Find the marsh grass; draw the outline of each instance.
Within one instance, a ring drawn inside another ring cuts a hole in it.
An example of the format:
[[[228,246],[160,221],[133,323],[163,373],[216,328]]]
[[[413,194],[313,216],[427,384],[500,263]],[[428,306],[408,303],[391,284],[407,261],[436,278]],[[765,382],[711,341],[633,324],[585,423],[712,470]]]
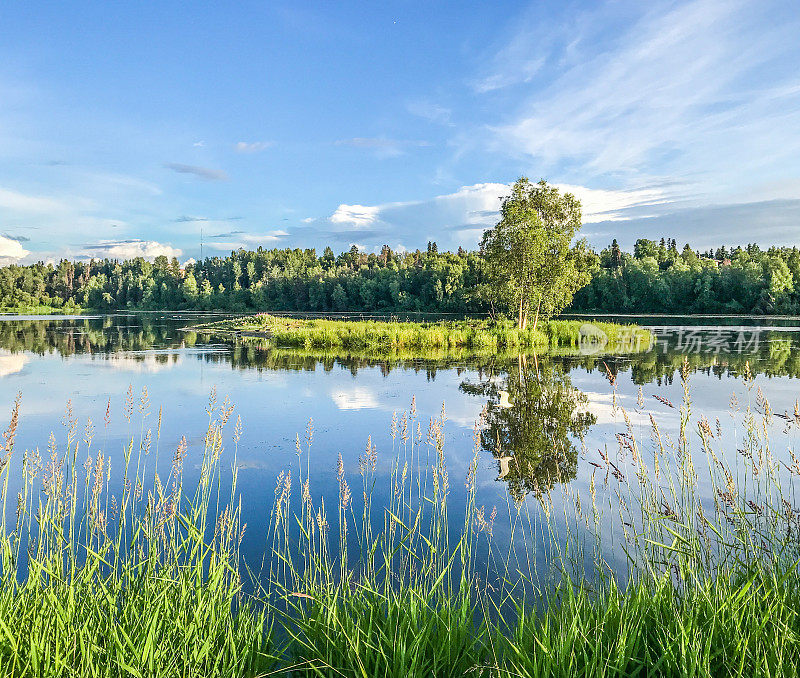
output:
[[[277,477],[263,564],[242,563],[238,552],[242,534],[235,472],[222,472],[223,439],[235,450],[242,431],[229,403],[211,399],[197,485],[184,487],[182,467],[189,449],[179,444],[165,479],[147,472],[157,466],[160,428],[149,413],[149,397],[128,395],[123,417],[142,421],[121,455],[122,495],[111,497],[107,454],[95,444],[91,422],[81,434],[70,410],[65,417],[66,445],[61,453],[52,442],[47,454],[24,453],[24,482],[14,520],[3,524],[0,605],[0,666],[5,675],[105,675],[527,676],[795,676],[800,662],[800,590],[798,572],[800,517],[793,500],[800,463],[794,452],[794,435],[800,425],[800,403],[790,412],[776,413],[749,377],[743,402],[731,401],[732,450],[722,423],[694,414],[686,365],[683,401],[676,405],[656,393],[659,406],[677,417],[677,432],[666,434],[641,397],[632,413],[618,406],[614,376],[608,376],[621,424],[613,446],[583,454],[593,469],[588,496],[578,496],[566,483],[492,510],[480,503],[481,421],[475,427],[472,458],[465,477],[453,478],[447,468],[447,411],[425,421],[412,406],[392,418],[384,451],[369,437],[355,473],[348,473],[340,454],[336,468],[338,498],[331,506],[315,497],[313,423],[295,443],[296,462]],[[20,404],[4,437],[2,483],[5,503]],[[447,498],[464,492],[464,510],[452,511]],[[501,519],[511,543],[494,538]],[[374,503],[378,484],[387,489],[385,502]],[[623,566],[609,566],[614,554],[623,558]]]
[[[516,352],[555,349],[579,349],[585,337],[580,330],[588,324],[581,321],[555,320],[539,323],[536,329],[519,330],[511,321],[472,320],[425,322],[396,322],[328,320],[320,319],[305,320],[261,314],[232,320],[225,320],[198,326],[192,329],[213,334],[250,333],[266,338],[276,347],[289,347],[305,349],[336,349],[359,352],[370,351],[443,351],[459,349],[480,352],[512,351]],[[647,350],[652,342],[651,332],[634,326],[609,323],[593,323],[592,327],[604,335],[605,341],[602,348],[635,352]]]

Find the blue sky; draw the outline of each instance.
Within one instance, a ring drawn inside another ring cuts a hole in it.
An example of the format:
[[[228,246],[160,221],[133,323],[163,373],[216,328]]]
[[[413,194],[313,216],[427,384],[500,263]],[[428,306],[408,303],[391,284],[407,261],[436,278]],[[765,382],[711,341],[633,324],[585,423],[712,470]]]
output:
[[[0,263],[76,257],[174,254],[182,261],[199,256],[202,228],[205,256],[224,255],[237,247],[305,247],[424,248],[429,239],[446,248],[475,247],[483,229],[496,222],[496,209],[510,182],[523,174],[568,187],[584,201],[584,234],[599,248],[615,237],[627,247],[638,237],[672,237],[700,248],[725,243],[800,244],[800,5],[796,0],[661,2],[334,3],[258,2],[5,2],[0,5]]]

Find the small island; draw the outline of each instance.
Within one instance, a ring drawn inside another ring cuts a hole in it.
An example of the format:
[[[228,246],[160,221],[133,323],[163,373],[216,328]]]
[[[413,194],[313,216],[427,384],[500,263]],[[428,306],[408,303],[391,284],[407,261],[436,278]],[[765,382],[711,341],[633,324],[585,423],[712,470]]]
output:
[[[603,350],[622,352],[639,352],[650,348],[653,339],[649,330],[633,325],[623,325],[606,322],[586,322],[578,320],[548,320],[523,329],[510,320],[468,319],[453,321],[413,322],[362,320],[304,319],[263,313],[234,319],[228,319],[195,326],[190,329],[199,333],[224,338],[260,339],[277,348],[325,349],[346,351],[397,350],[426,352],[459,349],[479,352],[511,351],[524,352],[570,349],[592,352]]]

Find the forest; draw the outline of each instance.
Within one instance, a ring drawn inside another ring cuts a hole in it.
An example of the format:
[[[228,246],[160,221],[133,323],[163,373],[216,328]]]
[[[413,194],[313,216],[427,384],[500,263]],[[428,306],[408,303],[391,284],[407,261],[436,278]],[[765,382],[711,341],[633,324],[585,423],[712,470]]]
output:
[[[178,309],[246,311],[300,311],[417,312],[466,314],[493,313],[485,261],[480,251],[439,252],[435,242],[429,242],[426,250],[397,252],[385,245],[379,253],[365,253],[354,246],[337,255],[328,246],[320,256],[314,249],[278,249],[238,250],[225,257],[212,257],[183,265],[161,256],[150,262],[144,259],[41,262],[29,265],[10,265],[0,268],[0,307],[7,309],[46,307],[63,310]],[[599,252],[588,250],[584,265],[590,268],[590,282],[575,293],[569,312],[657,313],[792,314],[800,313],[800,250],[796,247],[771,247],[765,250],[756,245],[699,252],[686,244],[681,250],[674,239],[664,238],[660,241],[637,239],[633,252],[622,251],[615,240]]]

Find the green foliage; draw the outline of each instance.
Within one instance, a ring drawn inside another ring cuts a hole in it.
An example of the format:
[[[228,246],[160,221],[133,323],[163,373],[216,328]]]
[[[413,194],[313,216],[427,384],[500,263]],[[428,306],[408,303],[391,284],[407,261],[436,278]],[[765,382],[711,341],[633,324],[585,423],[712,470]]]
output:
[[[52,437],[49,458],[42,460],[37,451],[24,453],[22,486],[17,498],[16,524],[4,514],[0,531],[0,676],[225,676],[253,675],[271,668],[268,612],[241,597],[241,579],[238,573],[239,513],[233,504],[218,517],[210,510],[215,483],[219,480],[219,454],[225,413],[214,407],[203,451],[201,479],[190,500],[183,500],[182,465],[187,452],[185,438],[175,453],[172,469],[163,485],[156,479],[150,492],[142,495],[141,484],[148,455],[156,452],[160,440],[149,433],[125,443],[123,473],[126,480],[121,496],[109,498],[106,483],[111,470],[107,452],[92,445],[94,430],[89,420],[81,441],[71,411],[67,412],[68,448],[60,454]],[[19,398],[5,434],[4,456],[0,469],[3,508],[7,506],[9,473],[20,466],[9,463],[19,422]],[[133,394],[129,390],[128,411],[133,412]],[[88,462],[78,461],[78,446]],[[145,390],[140,411],[147,409]]]
[[[488,656],[485,634],[475,625],[473,604],[463,590],[452,597],[432,598],[421,595],[424,591],[408,588],[380,591],[360,586],[351,590],[341,587],[322,593],[309,604],[296,606],[290,619],[297,625],[291,649],[292,658],[295,665],[316,667],[311,673],[330,676],[332,671],[343,676],[373,676],[404,678],[411,676],[436,676],[457,678],[474,673]]]
[[[208,258],[181,268],[163,257],[153,265],[145,260],[41,263],[0,267],[0,309],[71,312],[83,309],[103,310],[134,309],[261,311],[346,311],[394,313],[488,314],[501,300],[491,285],[486,263],[478,252],[441,252],[432,245],[427,251],[396,253],[386,246],[379,255],[350,250],[338,256],[299,249],[236,251],[225,257]],[[654,248],[651,240],[638,240],[632,256],[613,245],[597,254],[577,244],[566,257],[548,256],[531,283],[554,293],[541,299],[545,316],[563,307],[578,312],[641,313],[800,314],[800,250],[796,248],[721,248],[701,254],[685,248],[680,253],[674,240],[666,239]],[[520,310],[504,294],[521,286],[509,284],[496,287],[515,318]],[[549,279],[573,270],[577,278],[565,278],[567,284],[550,285]],[[531,251],[541,254],[536,239]]]
[[[800,310],[800,249],[774,247],[764,252],[754,245],[729,249],[723,248],[703,253],[692,251],[688,244],[680,254],[674,240],[656,245],[653,241],[640,239],[636,243],[633,257],[612,247],[600,253],[600,267],[595,270],[590,283],[576,293],[570,311],[599,311],[615,313],[797,314]]]
[[[340,455],[336,472],[340,500],[327,508],[310,491],[313,428],[294,446],[298,460],[278,477],[266,542],[267,577],[252,594],[243,594],[238,549],[242,536],[236,470],[224,477],[221,457],[234,407],[211,398],[197,486],[184,488],[182,468],[189,450],[182,440],[164,483],[154,478],[149,491],[138,491],[151,455],[158,455],[159,433],[144,435],[150,405],[144,390],[137,406],[129,389],[125,412],[141,411],[141,433],[124,443],[122,496],[108,498],[109,456],[95,443],[91,423],[82,434],[70,410],[65,417],[67,445],[59,452],[53,440],[48,459],[25,453],[17,512],[4,513],[0,536],[0,676],[321,676],[426,678],[430,676],[598,676],[790,678],[800,662],[800,577],[798,573],[800,512],[794,504],[798,460],[786,475],[770,453],[792,439],[772,441],[770,405],[760,395],[757,404],[732,407],[733,426],[741,432],[732,463],[704,415],[693,415],[687,365],[682,371],[684,400],[673,409],[682,422],[676,441],[664,441],[656,421],[638,435],[630,422],[613,462],[602,458],[616,504],[596,501],[594,480],[587,498],[567,492],[558,511],[549,488],[531,489],[536,501],[509,506],[510,531],[527,557],[512,559],[513,544],[493,542],[496,515],[478,504],[479,435],[464,479],[451,483],[447,466],[445,414],[427,420],[428,436],[417,435],[421,422],[415,405],[391,421],[392,456],[382,459],[370,437],[357,474],[348,475]],[[601,536],[612,520],[627,528],[614,537],[629,560],[628,583],[621,586],[603,558]],[[4,437],[0,485],[5,506],[19,419],[18,403]],[[558,394],[560,411],[577,405],[564,381],[546,374],[539,395]],[[519,382],[514,390],[530,427],[541,414],[523,403],[528,385]],[[465,495],[463,523],[452,516],[448,501],[454,491]],[[699,485],[693,460],[707,455],[710,487]],[[529,559],[534,545],[548,555],[541,571]],[[379,479],[389,489],[376,507],[372,502]],[[242,432],[238,422],[231,438],[235,450]],[[78,460],[78,446],[91,460],[84,466]],[[229,501],[218,495],[231,482]]]
[[[517,369],[510,367],[503,391],[492,381],[461,384],[461,390],[471,394],[489,398],[480,439],[483,449],[491,453],[501,464],[501,480],[507,483],[511,497],[516,501],[520,501],[531,492],[542,493],[551,490],[555,484],[569,482],[576,477],[578,450],[574,442],[582,439],[597,418],[584,409],[588,401],[585,395],[573,387],[570,378],[556,363],[545,360],[533,362],[520,354]],[[500,402],[503,392],[512,406]]]
[[[575,291],[589,282],[591,263],[586,255],[585,243],[571,244],[581,225],[581,210],[579,201],[569,193],[561,195],[557,188],[550,186],[543,180],[533,186],[524,176],[514,184],[511,195],[504,200],[501,207],[501,220],[495,227],[485,232],[481,244],[488,271],[488,284],[486,288],[490,301],[498,303],[501,310],[517,313],[519,329],[525,329],[531,308],[534,314],[534,330],[539,316],[548,317],[559,312],[570,303]]]
[[[464,349],[478,351],[533,351],[537,349],[578,348],[581,340],[580,330],[585,324],[579,321],[549,321],[536,328],[520,329],[509,321],[388,322],[331,320],[305,320],[261,314],[249,317],[215,322],[197,326],[196,330],[214,334],[245,333],[268,339],[274,346],[313,349],[337,349],[357,352],[369,350],[395,351]],[[638,327],[596,322],[594,326],[608,338],[608,347],[620,350],[644,350],[651,344],[650,332]]]
[[[680,677],[688,676],[791,677],[800,663],[800,582],[797,571],[791,566],[772,572],[742,570],[730,579],[721,578],[691,585],[681,595],[669,579],[642,581],[621,590],[610,584],[599,595],[585,586],[565,581],[549,598],[549,609],[541,616],[519,608],[515,626],[496,636],[507,674],[525,678],[589,676],[635,676]]]

